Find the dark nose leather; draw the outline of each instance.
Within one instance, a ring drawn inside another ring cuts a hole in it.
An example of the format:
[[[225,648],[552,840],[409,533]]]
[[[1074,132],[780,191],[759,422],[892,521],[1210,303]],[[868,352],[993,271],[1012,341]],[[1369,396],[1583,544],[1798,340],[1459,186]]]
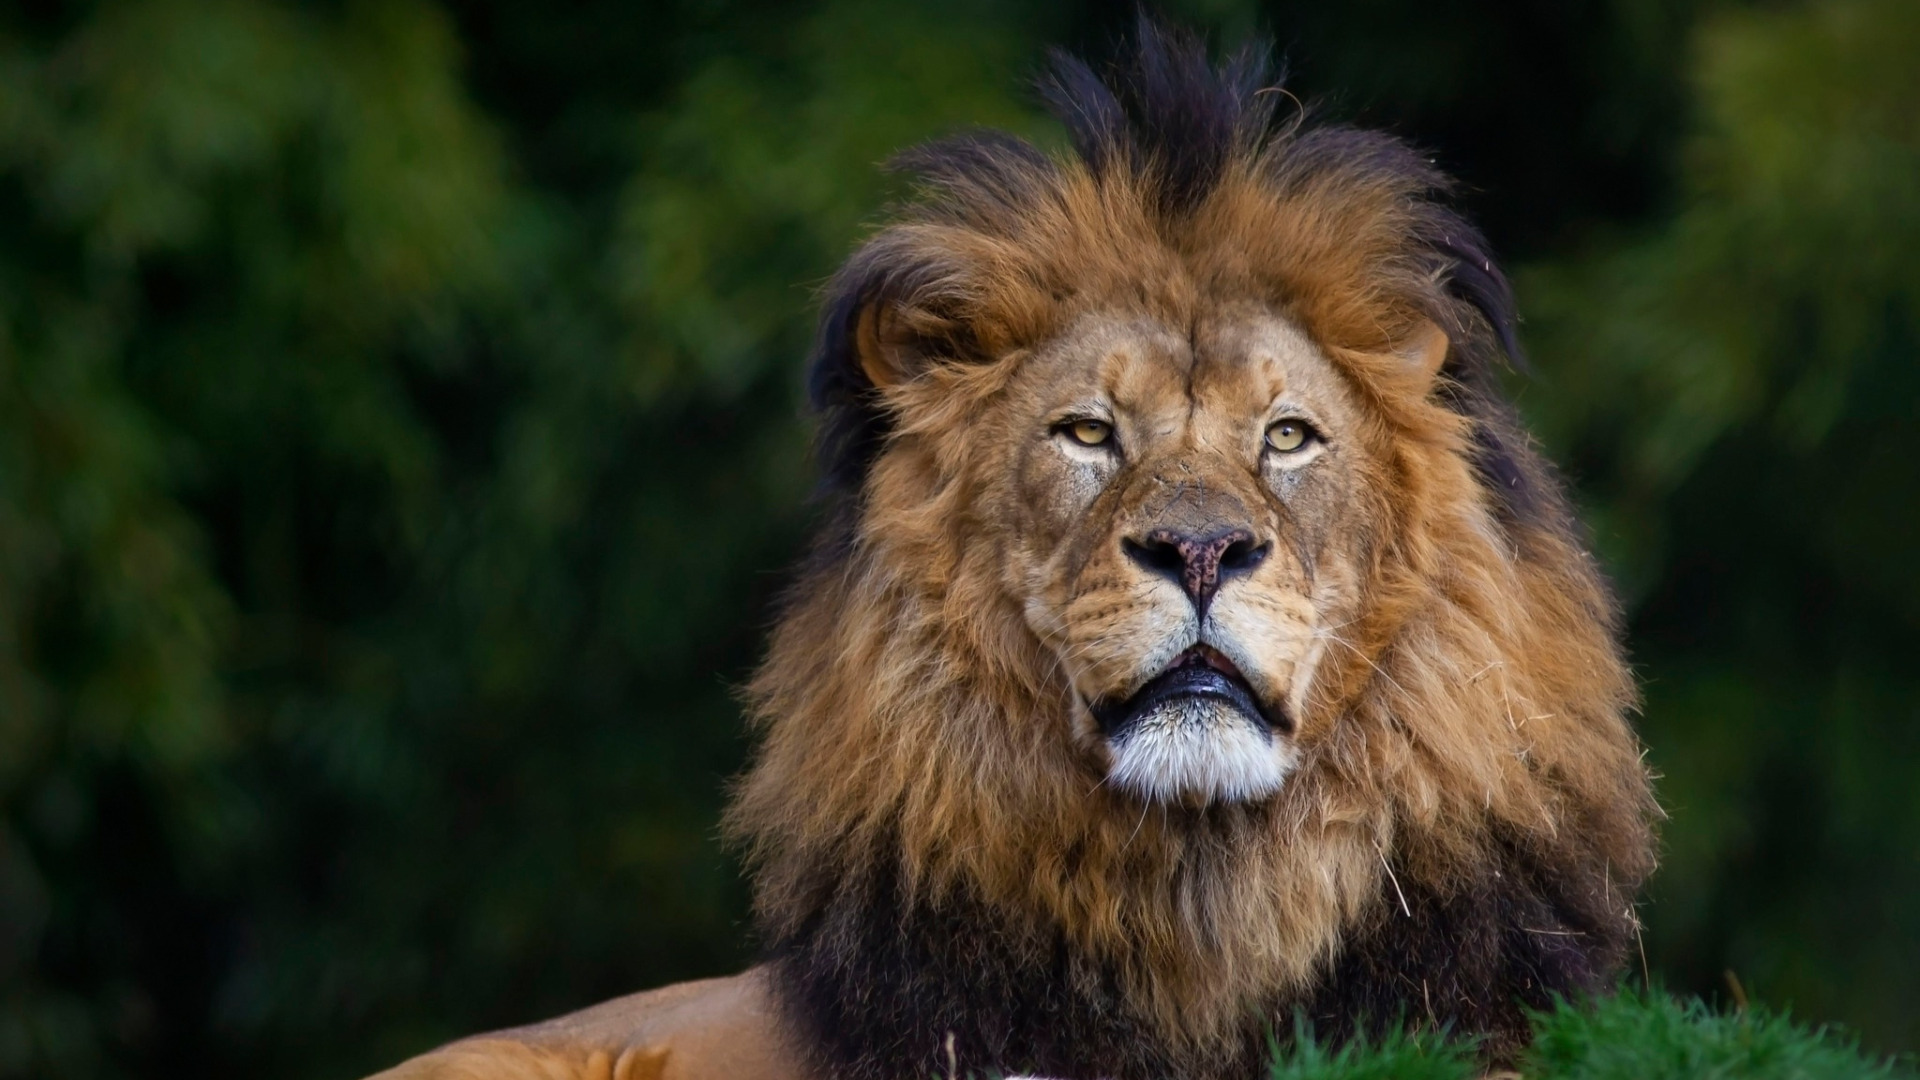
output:
[[[1141,567],[1177,582],[1202,616],[1224,580],[1248,573],[1266,557],[1271,545],[1259,543],[1248,529],[1230,528],[1197,535],[1170,529],[1155,529],[1138,538],[1127,537],[1122,542],[1128,556]]]

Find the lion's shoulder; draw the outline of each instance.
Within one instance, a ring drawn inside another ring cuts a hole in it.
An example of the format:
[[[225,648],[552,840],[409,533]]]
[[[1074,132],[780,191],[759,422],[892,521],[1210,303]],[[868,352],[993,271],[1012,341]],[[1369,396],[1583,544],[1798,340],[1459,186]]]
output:
[[[544,1022],[463,1039],[405,1062],[369,1080],[798,1080],[807,1075],[800,1057],[789,1049],[775,1016],[763,970],[756,968],[735,976],[680,983],[615,999]]]

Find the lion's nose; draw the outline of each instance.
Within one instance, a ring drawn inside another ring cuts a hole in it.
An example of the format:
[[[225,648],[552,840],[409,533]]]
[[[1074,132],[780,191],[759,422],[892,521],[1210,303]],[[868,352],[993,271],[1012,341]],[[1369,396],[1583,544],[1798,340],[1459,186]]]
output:
[[[1164,528],[1150,531],[1142,538],[1124,538],[1122,544],[1129,557],[1144,569],[1178,582],[1202,617],[1221,584],[1228,578],[1249,572],[1266,557],[1271,545],[1258,542],[1250,530],[1234,528],[1196,535]]]

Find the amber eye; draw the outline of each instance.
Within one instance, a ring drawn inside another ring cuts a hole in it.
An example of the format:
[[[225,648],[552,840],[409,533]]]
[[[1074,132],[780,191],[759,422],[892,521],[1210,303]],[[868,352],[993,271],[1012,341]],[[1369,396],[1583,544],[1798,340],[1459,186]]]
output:
[[[1295,419],[1277,421],[1269,427],[1266,434],[1267,445],[1276,451],[1284,453],[1296,452],[1304,448],[1314,436],[1314,431],[1306,422]]]
[[[1086,446],[1099,446],[1107,444],[1112,438],[1113,430],[1111,425],[1103,421],[1091,419],[1082,419],[1072,421],[1064,425],[1064,429],[1074,441]]]

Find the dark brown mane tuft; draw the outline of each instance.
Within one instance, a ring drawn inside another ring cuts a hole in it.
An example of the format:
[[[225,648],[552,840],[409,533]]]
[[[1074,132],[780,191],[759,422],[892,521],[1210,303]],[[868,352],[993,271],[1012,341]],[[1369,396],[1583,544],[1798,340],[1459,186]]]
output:
[[[1216,68],[1199,39],[1158,26],[1143,17],[1140,21],[1134,50],[1104,79],[1083,61],[1063,52],[1054,52],[1051,72],[1040,81],[1041,96],[1054,116],[1067,126],[1077,153],[1098,178],[1123,173],[1128,183],[1147,179],[1161,213],[1174,216],[1190,212],[1224,176],[1231,160],[1256,153],[1269,134],[1278,95],[1266,92],[1272,71],[1265,45],[1249,43]]]

